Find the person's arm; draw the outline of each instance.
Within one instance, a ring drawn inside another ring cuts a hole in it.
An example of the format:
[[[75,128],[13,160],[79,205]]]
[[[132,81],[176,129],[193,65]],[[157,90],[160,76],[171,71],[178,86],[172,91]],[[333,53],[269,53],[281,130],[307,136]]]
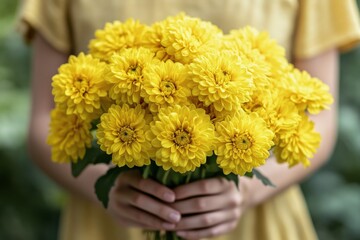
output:
[[[174,189],[177,199],[173,206],[182,214],[187,214],[191,213],[191,215],[183,217],[177,225],[176,229],[179,235],[187,239],[196,239],[215,236],[227,233],[236,227],[237,223],[244,211],[249,208],[262,203],[291,186],[301,181],[320,167],[329,159],[336,141],[337,125],[338,73],[338,51],[334,49],[310,59],[296,59],[295,66],[300,69],[308,71],[312,76],[317,77],[330,86],[331,92],[335,100],[330,110],[326,110],[315,116],[311,116],[316,126],[316,130],[322,135],[322,142],[317,152],[311,162],[311,167],[305,168],[300,165],[295,166],[289,169],[286,164],[278,164],[274,158],[269,158],[267,164],[258,169],[273,182],[277,186],[275,188],[263,185],[260,181],[255,178],[240,177],[240,192],[235,188],[233,183],[219,178],[203,180],[179,187]]]
[[[322,141],[314,157],[310,160],[311,164],[309,168],[305,168],[300,164],[291,168],[288,168],[287,164],[278,164],[275,159],[269,159],[267,164],[258,169],[266,176],[269,177],[276,186],[275,188],[264,186],[259,180],[242,178],[243,185],[247,192],[246,196],[249,206],[254,206],[265,201],[275,195],[292,185],[301,181],[322,166],[330,157],[333,151],[337,137],[337,123],[338,101],[338,74],[339,70],[338,63],[338,53],[336,49],[332,49],[322,54],[312,58],[306,59],[295,59],[294,64],[297,68],[308,71],[311,76],[319,78],[330,87],[330,91],[334,98],[334,103],[331,105],[330,110],[325,110],[317,115],[311,115],[310,117],[315,123],[315,130],[321,134]]]
[[[34,163],[45,173],[62,187],[68,191],[81,196],[97,204],[100,204],[94,192],[94,185],[97,179],[107,171],[108,165],[94,165],[87,167],[76,179],[71,175],[70,164],[56,164],[51,161],[51,149],[46,142],[50,118],[50,112],[54,105],[53,100],[51,82],[52,76],[57,73],[58,66],[68,61],[68,56],[56,50],[40,35],[36,34],[33,44],[34,49],[33,53],[32,80],[32,99],[28,141],[29,152]],[[173,202],[175,198],[173,191],[149,179],[141,179],[140,174],[129,172],[120,176],[116,182],[116,186],[112,189],[110,199],[108,211],[120,224],[127,226],[139,226],[137,227],[156,229],[173,228],[175,223],[181,218],[178,212],[165,204],[165,202]]]
[[[50,177],[66,189],[77,193],[95,202],[96,198],[92,185],[95,183],[96,179],[106,171],[107,166],[103,165],[95,167],[88,168],[80,177],[76,179],[72,177],[70,169],[70,164],[56,164],[51,161],[51,150],[46,142],[50,118],[50,112],[54,106],[53,100],[51,82],[52,76],[56,74],[59,66],[68,61],[68,55],[59,52],[49,45],[40,35],[36,35],[33,44],[34,49],[32,63],[32,85],[31,94],[32,98],[31,105],[31,113],[28,140],[28,147],[30,152],[31,158],[38,167]]]

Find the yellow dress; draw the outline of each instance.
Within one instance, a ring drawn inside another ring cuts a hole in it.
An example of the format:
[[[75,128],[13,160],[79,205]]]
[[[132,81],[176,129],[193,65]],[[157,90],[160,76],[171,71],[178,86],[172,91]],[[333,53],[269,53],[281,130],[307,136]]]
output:
[[[93,38],[95,30],[103,27],[105,22],[116,20],[124,20],[131,17],[148,24],[161,20],[170,15],[183,11],[192,16],[211,21],[226,32],[247,25],[253,26],[260,30],[266,30],[286,49],[288,58],[309,58],[331,48],[336,47],[341,50],[347,50],[360,41],[360,32],[359,19],[355,0],[179,0],[25,0],[22,6],[20,30],[29,41],[35,30],[40,32],[56,49],[69,54],[87,50],[89,39]],[[231,234],[214,239],[235,240],[241,239],[248,240],[311,240],[317,238],[302,195],[298,186],[293,186],[270,200],[246,212],[236,228]],[[77,196],[71,194],[63,212],[59,239],[64,240],[115,240],[144,239],[140,229],[125,229],[116,225],[104,210]]]

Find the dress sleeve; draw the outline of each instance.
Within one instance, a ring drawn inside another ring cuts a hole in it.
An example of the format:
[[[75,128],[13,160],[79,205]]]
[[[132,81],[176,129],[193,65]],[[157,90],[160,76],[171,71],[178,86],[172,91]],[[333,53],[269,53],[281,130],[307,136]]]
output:
[[[358,8],[355,0],[299,0],[299,9],[297,27],[297,31],[295,32],[294,47],[294,51],[293,53],[295,58],[308,58],[335,47],[342,52],[349,50],[357,45],[360,41],[360,21]]]
[[[35,32],[39,32],[53,47],[61,52],[69,53],[71,49],[70,39],[71,41],[70,33],[71,29],[69,24],[68,7],[68,0],[23,0],[22,3],[19,14],[18,29],[28,43],[31,41]]]

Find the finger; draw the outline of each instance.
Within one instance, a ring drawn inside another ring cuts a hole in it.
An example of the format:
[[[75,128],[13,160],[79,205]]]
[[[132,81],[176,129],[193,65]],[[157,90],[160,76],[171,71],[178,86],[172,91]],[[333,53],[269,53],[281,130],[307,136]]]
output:
[[[176,200],[179,200],[188,198],[201,195],[209,195],[216,194],[220,193],[224,191],[230,186],[230,182],[223,178],[219,177],[220,178],[213,178],[209,179],[201,180],[195,182],[180,186],[174,189]]]
[[[195,230],[187,231],[177,231],[176,234],[181,237],[189,240],[213,237],[227,233],[231,231],[236,227],[237,223],[237,221],[232,221],[217,225],[216,226],[204,229]]]
[[[213,211],[230,208],[238,207],[241,202],[241,198],[239,193],[225,194],[214,195],[199,197],[178,201],[170,205],[179,212],[181,215],[186,214],[193,214]]]
[[[171,230],[175,228],[175,224],[172,224],[168,222],[164,221],[153,215],[141,210],[136,208],[137,207],[128,206],[126,210],[126,215],[123,215],[122,217],[130,220],[139,224],[147,226],[147,228],[154,229],[158,229]]]
[[[141,177],[139,172],[132,172],[132,173],[124,176],[128,178],[128,184],[134,188],[151,195],[156,197],[166,202],[174,202],[175,198],[175,194],[172,190],[161,184],[151,179],[144,179]]]
[[[128,210],[130,206],[126,204],[124,204],[124,201],[120,201],[119,199],[113,199],[113,202],[109,205],[110,209],[108,208],[109,213],[121,226],[136,227],[143,229],[156,230],[160,229],[153,226],[149,226],[148,222],[145,224],[140,222],[136,220],[131,220],[127,215],[130,213],[126,210]],[[170,230],[174,227],[169,227]],[[167,225],[165,224],[165,226],[169,226]],[[121,200],[123,200],[122,197]]]
[[[124,196],[127,200],[127,204],[130,204],[136,207],[154,215],[158,216],[158,217],[171,223],[176,223],[180,220],[181,216],[179,212],[178,211],[151,197],[135,190],[129,190],[124,192]]]
[[[225,210],[221,211],[218,211],[202,214],[187,217],[183,217],[180,222],[176,225],[176,230],[189,230],[194,229],[207,228],[220,224],[224,222],[228,222],[232,220],[237,220],[240,216],[240,209],[238,208],[232,209],[234,208]]]

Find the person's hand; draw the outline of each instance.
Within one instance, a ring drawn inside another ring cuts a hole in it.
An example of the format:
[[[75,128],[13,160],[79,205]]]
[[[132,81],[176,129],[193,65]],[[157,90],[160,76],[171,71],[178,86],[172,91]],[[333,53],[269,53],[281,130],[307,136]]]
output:
[[[116,181],[115,185],[110,192],[108,212],[113,216],[115,220],[123,226],[132,227],[137,227],[145,229],[160,230],[160,229],[171,230],[175,228],[175,224],[180,220],[181,216],[179,212],[168,205],[175,201],[175,195],[172,190],[150,179],[144,179],[143,180],[138,170],[131,170],[121,174]]]
[[[234,229],[237,225],[238,221],[244,210],[244,198],[234,183],[220,177],[216,178],[202,180],[181,186],[174,189],[176,200],[171,206],[178,210],[182,216],[181,220],[176,225],[176,229],[177,235],[186,239],[197,239],[216,236],[227,233]]]

